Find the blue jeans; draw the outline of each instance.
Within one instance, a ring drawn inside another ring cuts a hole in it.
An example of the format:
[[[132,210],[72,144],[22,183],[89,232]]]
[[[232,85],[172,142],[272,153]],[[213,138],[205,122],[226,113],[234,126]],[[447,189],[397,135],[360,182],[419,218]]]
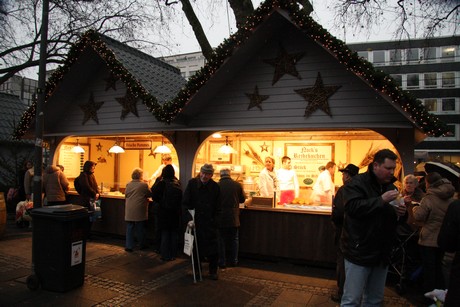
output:
[[[239,227],[227,227],[225,228],[220,228],[219,231],[219,266],[234,265],[238,264],[239,240]]]
[[[372,306],[382,306],[384,297],[384,292],[388,267],[383,265],[370,267],[362,266],[351,263],[346,259],[344,260],[345,266],[345,275],[346,273],[344,291],[340,306],[361,306],[365,307]]]
[[[145,222],[147,221],[139,221],[135,222],[131,221],[126,221],[127,225],[126,226],[126,248],[133,249],[134,245],[134,233],[135,231],[137,236],[136,236],[139,243],[141,247],[146,245],[145,244]]]

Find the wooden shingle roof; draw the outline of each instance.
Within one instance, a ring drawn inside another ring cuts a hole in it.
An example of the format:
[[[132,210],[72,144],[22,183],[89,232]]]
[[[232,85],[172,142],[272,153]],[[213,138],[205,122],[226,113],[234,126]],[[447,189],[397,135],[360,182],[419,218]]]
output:
[[[58,68],[51,76],[46,84],[46,102],[58,87],[65,76],[88,48],[94,50],[100,58],[104,61],[112,75],[117,79],[122,81],[133,94],[145,104],[148,110],[154,114],[161,107],[164,102],[172,99],[186,82],[181,75],[180,70],[168,64],[129,46],[92,30],[89,30],[72,46],[63,65]],[[22,117],[18,127],[13,133],[13,138],[19,138],[23,136],[29,128],[35,116],[36,110],[36,102],[34,102]]]
[[[0,93],[0,108],[3,112],[0,112],[0,141],[12,141],[12,134],[21,117],[28,107],[26,103],[17,96],[15,95],[4,93]]]

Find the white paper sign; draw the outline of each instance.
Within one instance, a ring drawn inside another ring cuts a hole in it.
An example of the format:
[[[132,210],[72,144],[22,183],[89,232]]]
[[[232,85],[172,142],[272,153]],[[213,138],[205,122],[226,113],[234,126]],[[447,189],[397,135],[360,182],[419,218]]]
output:
[[[74,266],[82,263],[83,244],[83,242],[82,241],[72,242],[71,264],[71,266]]]

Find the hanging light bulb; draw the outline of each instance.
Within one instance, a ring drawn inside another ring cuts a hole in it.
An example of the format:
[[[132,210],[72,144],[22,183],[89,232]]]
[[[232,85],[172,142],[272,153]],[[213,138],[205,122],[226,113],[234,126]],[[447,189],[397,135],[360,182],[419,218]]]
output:
[[[226,144],[222,146],[219,148],[218,152],[222,154],[237,154],[237,151],[228,144],[228,136],[226,136]]]
[[[118,141],[118,137],[114,145],[109,149],[109,153],[116,153],[116,154],[120,153],[124,153],[125,151],[120,145],[119,147]]]
[[[156,147],[154,151],[154,153],[158,153],[162,154],[171,153],[171,150],[165,145],[164,144],[164,140],[162,136],[162,143],[161,145]]]
[[[84,148],[79,145],[79,140],[77,137],[77,145],[72,148],[71,151],[75,153],[83,153],[85,152]]]

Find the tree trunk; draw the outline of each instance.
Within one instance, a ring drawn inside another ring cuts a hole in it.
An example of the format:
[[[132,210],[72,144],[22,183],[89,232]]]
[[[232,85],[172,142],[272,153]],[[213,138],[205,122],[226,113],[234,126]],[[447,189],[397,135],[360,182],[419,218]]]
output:
[[[182,5],[182,9],[185,14],[187,19],[192,27],[196,38],[202,50],[203,56],[208,60],[212,57],[213,50],[204,32],[200,22],[195,13],[191,5],[189,0],[181,0]]]
[[[231,7],[234,13],[237,28],[239,29],[243,26],[246,21],[247,17],[248,16],[253,13],[254,9],[253,5],[251,0],[229,0],[230,7]]]

